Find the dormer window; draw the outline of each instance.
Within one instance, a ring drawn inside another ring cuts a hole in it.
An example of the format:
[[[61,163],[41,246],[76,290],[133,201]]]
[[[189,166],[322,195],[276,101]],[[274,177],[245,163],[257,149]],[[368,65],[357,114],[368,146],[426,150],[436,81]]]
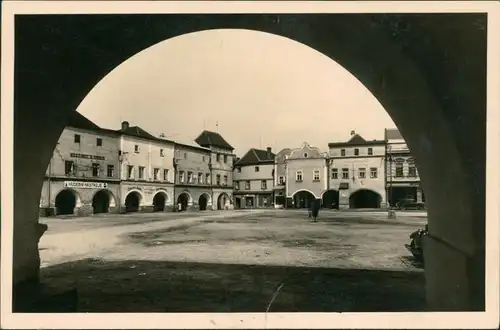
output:
[[[308,158],[308,153],[304,153],[304,158]]]
[[[346,154],[346,153],[345,149],[341,149],[341,156],[345,156]]]

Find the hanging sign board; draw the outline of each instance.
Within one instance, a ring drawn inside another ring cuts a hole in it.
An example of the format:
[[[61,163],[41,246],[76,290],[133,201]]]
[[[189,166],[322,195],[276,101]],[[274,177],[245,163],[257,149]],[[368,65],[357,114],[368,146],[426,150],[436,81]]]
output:
[[[98,160],[105,160],[105,156],[91,155],[76,153],[70,153],[70,157],[75,158],[87,159]]]
[[[107,188],[107,183],[97,182],[90,182],[70,181],[64,181],[64,187],[67,188],[75,188],[94,189],[102,189]]]

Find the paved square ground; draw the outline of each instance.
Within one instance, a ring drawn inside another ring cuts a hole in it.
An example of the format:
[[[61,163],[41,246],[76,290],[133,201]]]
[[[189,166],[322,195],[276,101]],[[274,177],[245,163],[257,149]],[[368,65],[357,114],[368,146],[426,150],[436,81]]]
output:
[[[42,276],[44,281],[53,285],[75,285],[79,292],[78,311],[88,312],[264,312],[277,289],[281,287],[269,311],[325,312],[330,311],[391,311],[422,310],[424,302],[424,282],[422,270],[414,267],[404,246],[410,233],[427,222],[425,214],[415,213],[400,213],[396,220],[388,219],[386,212],[346,212],[322,211],[318,223],[309,222],[306,211],[274,210],[258,211],[223,211],[219,212],[107,215],[96,217],[40,220],[49,224],[49,230],[41,239]]]

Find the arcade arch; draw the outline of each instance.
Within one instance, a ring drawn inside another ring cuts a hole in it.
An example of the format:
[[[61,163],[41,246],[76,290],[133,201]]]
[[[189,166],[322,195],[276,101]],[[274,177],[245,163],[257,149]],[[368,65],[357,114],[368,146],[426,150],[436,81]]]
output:
[[[296,192],[292,196],[294,208],[308,208],[316,199],[316,197],[311,191],[307,190],[300,190]]]
[[[338,209],[339,207],[339,191],[334,189],[329,189],[331,190],[326,190],[322,195],[322,206],[323,208],[332,209]]]
[[[359,189],[349,195],[349,207],[354,209],[373,208],[380,208],[381,206],[382,196],[378,193],[372,190],[368,189]]]
[[[180,210],[182,211],[186,211],[188,207],[192,202],[192,198],[190,194],[187,192],[183,192],[178,196],[177,201],[177,206],[176,204],[177,211],[180,203]]]
[[[396,123],[415,157],[428,204],[430,234],[426,245],[431,252],[426,252],[428,301],[437,308],[484,309],[485,189],[485,165],[477,159],[485,160],[486,85],[486,19],[479,14],[459,16],[447,15],[434,21],[427,16],[399,15],[341,15],[333,19],[327,15],[311,18],[299,15],[285,24],[275,24],[272,16],[258,14],[259,18],[226,17],[223,26],[260,30],[286,36],[315,48],[334,59],[362,81],[379,100]],[[19,119],[15,131],[14,180],[14,201],[14,216],[14,260],[20,260],[14,267],[14,281],[18,282],[34,276],[35,263],[39,263],[35,225],[37,221],[36,213],[44,174],[55,144],[70,115],[90,87],[119,63],[151,44],[190,31],[218,28],[222,24],[208,18],[202,21],[179,15],[182,23],[160,24],[164,17],[148,19],[148,35],[125,35],[124,27],[137,26],[139,31],[144,23],[105,18],[116,23],[108,26],[107,34],[118,42],[101,45],[102,52],[86,52],[72,40],[75,29],[67,29],[64,20],[47,21],[47,26],[54,25],[53,29],[26,29],[27,20],[18,23],[26,25],[19,31],[31,31],[30,42],[23,42],[17,51],[16,65],[30,70],[22,70],[17,75],[15,114]],[[100,25],[90,18],[76,28],[81,35],[92,35]],[[68,59],[63,66],[49,59],[56,51]],[[96,63],[90,70],[73,70],[83,62]],[[58,31],[59,38],[45,38],[47,31]],[[469,202],[446,207],[450,200],[465,200]],[[440,261],[448,257],[447,268],[440,271]],[[65,86],[65,93],[57,94],[47,92]],[[306,26],[309,33],[298,32],[297,25]],[[122,38],[137,38],[137,42],[121,42]],[[172,32],[171,25],[182,27]],[[447,164],[447,170],[442,172],[442,164]],[[98,58],[104,52],[110,56]],[[44,18],[36,18],[37,25]],[[34,171],[37,175],[24,175]]]
[[[143,198],[141,193],[139,191],[133,190],[126,195],[125,202],[125,210],[127,213],[132,212],[137,212],[140,210],[140,206]]]
[[[211,199],[210,195],[206,193],[202,193],[199,198],[198,202],[200,211],[204,211],[208,209],[207,208],[211,201]]]
[[[154,196],[153,199],[153,212],[163,212],[168,201],[168,196],[166,192],[164,191],[157,191]]]
[[[228,194],[224,192],[220,194],[217,199],[217,209],[219,210],[225,210],[230,202],[230,198]]]
[[[92,203],[93,211],[94,214],[107,213],[109,212],[110,207],[114,207],[115,205],[115,199],[113,195],[109,190],[105,189],[101,189],[95,193],[92,199]]]
[[[56,195],[55,202],[55,209],[56,207],[55,214],[58,215],[73,215],[75,211],[75,208],[81,204],[81,199],[77,192],[71,189],[63,189]]]

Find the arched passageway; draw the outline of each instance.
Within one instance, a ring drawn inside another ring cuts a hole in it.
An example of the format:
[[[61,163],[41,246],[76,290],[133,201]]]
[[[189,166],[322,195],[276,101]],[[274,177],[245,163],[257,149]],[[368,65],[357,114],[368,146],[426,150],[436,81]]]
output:
[[[165,206],[167,201],[167,197],[166,193],[162,192],[158,192],[154,195],[153,200],[153,212],[162,212],[165,210]]]
[[[207,210],[208,202],[209,198],[207,194],[201,194],[198,201],[199,206],[199,210],[202,211],[203,211]]]
[[[296,192],[293,196],[294,208],[309,208],[309,207],[316,199],[316,198],[311,192],[307,191],[298,191],[300,192]]]
[[[137,192],[136,191],[132,191],[131,193],[130,191],[126,197],[125,202],[126,212],[138,212],[139,210],[140,203],[141,199],[141,195]]]
[[[430,306],[442,309],[484,309],[485,192],[486,126],[486,75],[487,15],[482,13],[429,14],[295,15],[279,14],[282,24],[276,24],[276,14],[258,14],[205,16],[201,21],[199,15],[152,15],[145,19],[141,16],[85,15],[77,26],[64,15],[21,15],[16,20],[16,94],[14,108],[14,208],[14,283],[37,277],[39,263],[36,227],[40,188],[56,142],[68,120],[88,91],[116,66],[145,48],[158,42],[188,32],[221,28],[234,28],[258,30],[285,36],[305,44],[334,59],[360,80],[382,104],[399,128],[415,157],[428,206],[430,236],[426,237],[426,285]],[[92,52],[82,46],[81,40],[101,32],[104,20],[106,24],[106,35],[117,42],[99,44],[100,52]],[[82,63],[95,63],[89,70],[77,70]],[[65,65],[53,60],[53,53],[65,58]],[[450,206],[450,201],[468,201]],[[124,30],[148,32],[131,34]],[[308,27],[306,33],[296,26]],[[442,269],[442,260],[446,260],[446,268]],[[52,93],[62,88],[65,93]]]
[[[94,196],[92,201],[93,211],[94,214],[107,213],[109,212],[110,202],[110,194],[108,191],[104,190],[99,190]]]
[[[349,207],[354,209],[371,208],[380,208],[381,202],[381,198],[380,194],[379,194],[374,191],[367,189],[360,189],[350,195],[349,200]]]
[[[58,193],[55,199],[56,215],[73,215],[76,206],[77,200],[76,193],[68,189],[64,189]]]
[[[332,209],[338,209],[339,207],[339,192],[336,190],[329,190],[325,192],[324,193],[322,197],[322,206],[323,208]]]
[[[217,207],[218,210],[222,210],[226,209],[227,206],[229,202],[229,195],[225,193],[221,193],[218,198]]]
[[[179,203],[180,205],[180,211],[186,211],[188,207],[190,199],[190,195],[189,194],[184,192],[179,195],[177,201],[177,210],[179,210]]]

